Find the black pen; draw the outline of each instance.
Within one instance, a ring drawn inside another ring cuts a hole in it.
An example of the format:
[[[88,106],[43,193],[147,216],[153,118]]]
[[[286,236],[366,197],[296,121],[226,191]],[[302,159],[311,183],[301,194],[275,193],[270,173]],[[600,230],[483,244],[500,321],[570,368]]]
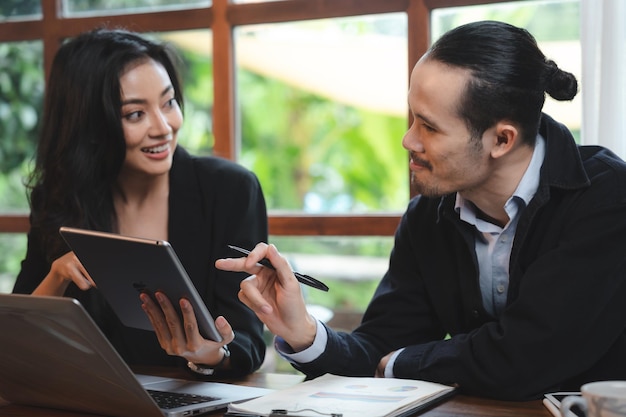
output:
[[[319,290],[327,292],[330,288],[320,281],[310,276],[296,272],[294,274],[298,281],[301,283]],[[267,258],[262,258],[258,263],[268,268],[275,270],[275,268]],[[248,255],[250,254],[250,251],[243,248],[232,245],[228,245],[228,247],[243,254]]]

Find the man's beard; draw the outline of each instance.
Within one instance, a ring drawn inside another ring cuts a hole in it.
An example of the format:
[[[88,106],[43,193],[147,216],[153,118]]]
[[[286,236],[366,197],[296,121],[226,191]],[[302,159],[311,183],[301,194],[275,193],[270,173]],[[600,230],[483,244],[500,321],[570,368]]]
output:
[[[415,173],[411,172],[410,177],[410,183],[412,195],[421,195],[425,197],[436,198],[446,195],[436,186],[428,186],[424,183],[417,180]]]
[[[437,186],[429,186],[422,182],[417,179],[417,175],[412,171],[410,174],[410,183],[412,195],[421,195],[427,197],[441,197],[443,194]],[[422,166],[426,170],[432,172],[432,165],[427,161],[425,161],[420,158],[414,153],[410,151],[410,157],[413,162],[417,164]]]
[[[433,179],[430,183],[418,180],[418,176],[415,172],[411,171],[410,178],[411,195],[421,195],[425,197],[436,198],[461,191],[457,189],[444,189],[440,186],[441,182],[434,179],[437,175],[430,177]],[[483,148],[480,135],[473,135],[468,138],[468,151],[466,156],[477,163],[480,159]],[[433,166],[429,161],[421,159],[415,152],[410,151],[409,155],[412,161],[432,174],[433,170]],[[444,185],[447,182],[443,181]]]

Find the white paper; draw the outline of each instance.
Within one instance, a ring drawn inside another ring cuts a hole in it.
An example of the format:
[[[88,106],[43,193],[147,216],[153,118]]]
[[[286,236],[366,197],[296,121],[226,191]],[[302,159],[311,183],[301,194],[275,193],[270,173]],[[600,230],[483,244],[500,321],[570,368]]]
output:
[[[343,417],[384,416],[393,416],[414,408],[453,390],[453,387],[424,381],[387,378],[344,377],[328,374],[312,380],[303,382],[287,389],[273,392],[262,397],[240,403],[229,405],[229,411],[269,417],[273,409],[287,410],[287,414],[305,417],[317,417],[341,413]]]

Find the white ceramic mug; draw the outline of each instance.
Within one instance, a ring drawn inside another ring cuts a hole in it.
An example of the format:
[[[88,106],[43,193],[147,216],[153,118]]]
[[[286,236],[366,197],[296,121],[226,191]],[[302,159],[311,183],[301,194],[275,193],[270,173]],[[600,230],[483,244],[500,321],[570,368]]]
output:
[[[582,397],[572,396],[566,397],[561,403],[560,409],[563,417],[577,417],[571,410],[572,406],[577,406],[581,408],[587,417],[626,417],[626,381],[600,381],[585,384],[581,388]]]

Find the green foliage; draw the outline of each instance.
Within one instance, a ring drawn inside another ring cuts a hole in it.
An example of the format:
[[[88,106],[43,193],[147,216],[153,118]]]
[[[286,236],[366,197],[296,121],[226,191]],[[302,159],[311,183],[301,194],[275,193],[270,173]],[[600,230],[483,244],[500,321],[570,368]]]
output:
[[[20,42],[18,43],[0,43],[0,139],[0,171],[5,174],[21,167],[24,161],[33,155],[36,144],[43,97],[43,60],[41,42]]]
[[[185,103],[183,127],[179,135],[181,144],[193,153],[200,155],[206,155],[211,154],[214,146],[214,139],[211,112],[213,105],[213,67],[211,58],[185,50],[180,50],[183,62],[180,73],[184,84]]]
[[[406,155],[400,143],[407,126],[406,119],[381,115],[342,105],[271,79],[241,70],[238,75],[241,107],[242,131],[242,148],[241,163],[251,169],[259,176],[270,208],[331,212],[353,212],[369,210],[398,210],[403,208],[408,198],[408,176],[405,163]]]
[[[2,212],[10,211],[17,212],[25,212],[28,208],[28,201],[24,181],[30,171],[26,162],[25,161],[19,169],[14,169],[1,176],[0,177],[0,195],[3,199],[0,208]]]
[[[21,261],[24,257],[26,250],[27,236],[24,234],[0,234],[0,249],[2,252],[0,258],[0,293],[6,293],[11,292],[15,279],[20,268]]]
[[[33,15],[41,13],[41,0],[3,0],[0,4],[0,20],[12,17]]]
[[[400,143],[408,124],[404,117],[390,117],[337,103],[270,78],[242,70],[237,74],[242,143],[239,162],[254,171],[261,181],[269,208],[348,213],[376,210],[404,210],[408,198],[407,155]],[[42,108],[43,90],[42,47],[40,42],[0,43],[0,190],[2,210],[27,209],[23,180],[28,173],[29,162],[34,153]],[[540,40],[574,39],[578,37],[578,2],[566,0],[561,2],[521,2],[513,7],[507,4],[435,10],[437,28],[444,31],[469,19],[489,19],[502,20],[526,27]],[[211,154],[214,144],[211,109],[213,105],[212,58],[181,49],[184,61],[183,72],[186,98],[185,123],[180,135],[181,144],[198,154]],[[315,238],[291,241],[282,238],[272,240],[285,252],[351,254],[388,257],[391,239],[382,243],[359,237],[352,240]],[[70,9],[76,12],[136,7],[199,3],[195,0],[178,1],[166,0],[73,0]],[[331,279],[333,286],[332,305],[363,307],[373,291],[372,280],[359,284]],[[395,33],[404,37],[406,30],[390,18],[341,23],[336,28],[324,27],[323,32],[336,30],[342,33]],[[6,238],[0,240],[0,275],[16,276],[25,248],[25,238],[18,243]],[[40,0],[1,0],[0,18],[41,13]],[[312,21],[311,25],[329,25],[321,21]],[[312,301],[324,305],[323,299]]]
[[[35,150],[43,97],[43,56],[40,42],[21,42],[17,43],[0,43],[0,181],[1,211],[28,211],[28,202],[24,185],[24,179],[28,173],[28,166]],[[11,289],[26,250],[26,235],[0,234],[0,291],[8,293]],[[29,14],[33,12],[33,2],[3,2],[0,6],[0,14],[5,15]]]
[[[364,311],[372,297],[379,282],[373,280],[353,281],[331,280],[323,280],[331,289],[328,293],[303,288],[306,293],[307,303],[326,307],[335,310]]]
[[[393,246],[393,237],[389,236],[363,236],[359,237],[337,236],[270,236],[270,242],[276,245],[283,252],[306,253],[315,254],[319,253],[332,254],[340,256],[348,256],[353,255],[388,258]]]
[[[304,237],[288,236],[270,236],[270,242],[276,245],[292,264],[294,260],[290,258],[289,253],[308,254],[332,254],[338,257],[338,262],[359,262],[352,260],[344,260],[340,257],[370,257],[382,259],[387,260],[393,245],[393,237],[322,237],[308,236]],[[300,271],[306,273],[311,274],[325,282],[332,289],[327,294],[307,287],[302,287],[308,303],[322,306],[332,309],[339,309],[359,311],[364,311],[385,271],[381,271],[380,276],[370,277],[356,277],[348,279],[333,275],[332,268],[326,276],[315,271]],[[296,269],[300,269],[298,265],[292,265]]]

